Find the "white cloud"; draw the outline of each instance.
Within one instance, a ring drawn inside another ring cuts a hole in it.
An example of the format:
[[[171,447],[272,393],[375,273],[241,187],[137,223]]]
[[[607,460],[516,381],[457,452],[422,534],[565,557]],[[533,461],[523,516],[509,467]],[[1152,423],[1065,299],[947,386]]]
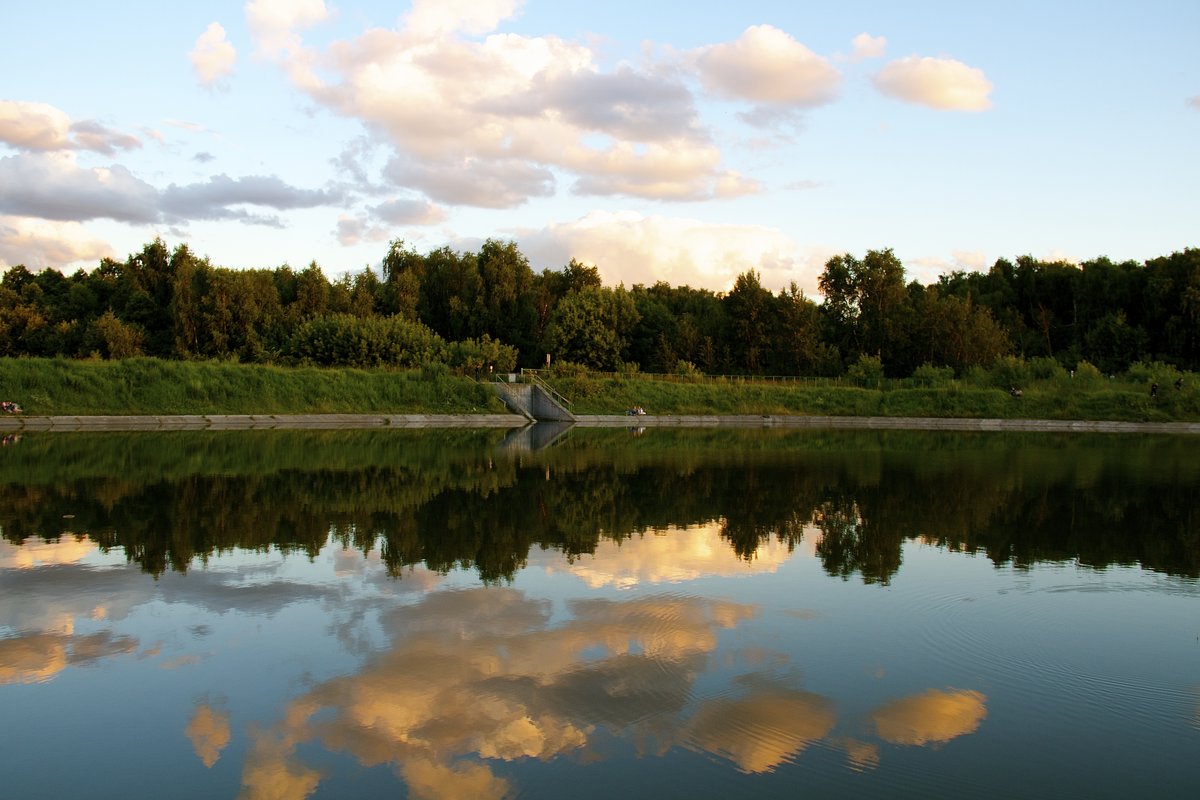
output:
[[[499,23],[514,16],[524,4],[524,0],[413,0],[411,9],[406,18],[407,27],[416,35],[424,37],[440,36],[456,32],[477,35],[493,30]]]
[[[1200,94],[1192,97],[1188,98],[1187,103],[1192,109],[1200,110]]]
[[[22,149],[41,150],[70,149],[68,135],[70,120],[66,113],[48,104],[22,101],[0,100],[0,141]]]
[[[874,37],[865,32],[855,37],[852,42],[853,48],[851,60],[855,62],[870,59],[883,57],[886,52],[887,39],[883,36]]]
[[[76,265],[92,266],[104,257],[115,257],[115,251],[108,243],[92,235],[77,222],[59,222],[0,215],[0,266],[7,268],[21,263],[33,271],[51,267],[65,270]]]
[[[841,74],[828,60],[817,55],[784,31],[769,25],[757,25],[749,28],[734,42],[702,48],[695,56],[695,64],[703,83],[709,90],[726,97],[760,103],[778,104],[808,108],[828,103],[836,97],[841,83]]]
[[[236,60],[236,49],[227,41],[225,29],[218,22],[213,22],[197,40],[189,57],[199,79],[203,85],[210,86],[222,78],[232,74]]]
[[[940,110],[981,111],[991,107],[989,95],[993,87],[986,77],[983,71],[952,59],[911,56],[888,63],[872,79],[877,89],[884,94],[900,100]]]
[[[426,201],[413,199],[390,199],[370,209],[378,219],[393,225],[432,225],[444,222],[447,218],[447,214],[444,209]]]
[[[582,194],[622,194],[653,199],[702,199],[748,193],[757,187],[720,168],[721,154],[699,122],[692,93],[677,72],[665,63],[600,69],[587,47],[551,36],[531,37],[496,32],[479,40],[463,38],[463,33],[482,34],[517,12],[519,4],[506,0],[484,3],[417,3],[400,30],[371,29],[351,40],[336,42],[324,51],[302,48],[298,37],[289,40],[295,47],[271,47],[297,87],[336,113],[362,122],[371,132],[384,135],[397,152],[384,173],[395,187],[418,190],[437,203],[507,209],[556,192],[555,170],[574,176],[573,190]],[[284,24],[251,26],[275,37]]]
[[[825,251],[802,251],[795,241],[777,229],[756,225],[712,224],[695,219],[640,215],[635,212],[595,212],[572,222],[555,224],[537,231],[518,231],[516,239],[532,263],[541,267],[565,265],[572,257],[597,266],[605,283],[650,284],[660,280],[676,285],[685,285],[727,292],[739,274],[751,269],[760,272],[764,286],[779,290],[794,281],[810,295],[815,292],[816,280],[823,267]]]
[[[400,199],[392,198],[368,209],[367,213],[356,216],[342,215],[337,222],[335,236],[343,246],[352,246],[366,242],[382,242],[392,238],[393,231],[398,227],[417,227],[436,225],[446,221],[448,215],[445,209],[427,201],[419,199]],[[404,238],[420,238],[410,235]]]
[[[0,141],[22,150],[50,151],[63,150],[90,150],[109,155],[120,149],[128,150],[140,147],[142,142],[137,137],[112,130],[93,120],[72,121],[66,113],[53,106],[43,103],[8,100],[0,100]]]
[[[287,54],[295,54],[300,48],[299,30],[318,24],[329,18],[329,12],[322,0],[249,0],[245,7],[247,23],[259,46],[260,55],[271,58]]]

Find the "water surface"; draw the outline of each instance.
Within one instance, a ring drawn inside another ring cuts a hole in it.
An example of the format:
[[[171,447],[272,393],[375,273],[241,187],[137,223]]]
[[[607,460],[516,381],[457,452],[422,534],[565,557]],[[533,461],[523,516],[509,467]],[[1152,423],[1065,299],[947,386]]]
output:
[[[0,761],[5,797],[495,797],[730,796],[1061,797],[1190,796],[1200,779],[1200,519],[1200,459],[1193,442],[1167,437],[788,431],[575,430],[532,453],[501,431],[406,431],[28,435],[0,449]]]

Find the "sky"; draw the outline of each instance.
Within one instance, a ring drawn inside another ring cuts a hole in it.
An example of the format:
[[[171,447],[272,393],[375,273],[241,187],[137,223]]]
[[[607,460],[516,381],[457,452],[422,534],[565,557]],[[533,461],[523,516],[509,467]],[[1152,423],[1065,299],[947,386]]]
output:
[[[823,265],[832,255],[892,247],[910,278],[927,283],[952,270],[985,270],[999,258],[1146,260],[1200,244],[1200,3],[1195,0],[944,2],[709,2],[533,0],[217,0],[165,5],[147,0],[12,2],[0,8],[6,43],[0,50],[0,267],[91,269],[105,256],[122,260],[158,236],[231,269],[318,265],[331,279],[377,265],[397,238],[423,253],[444,246],[471,252],[488,238],[515,241],[537,272],[576,259],[597,266],[606,285],[668,283],[727,292],[738,274],[755,269],[771,290],[795,284],[814,297]]]

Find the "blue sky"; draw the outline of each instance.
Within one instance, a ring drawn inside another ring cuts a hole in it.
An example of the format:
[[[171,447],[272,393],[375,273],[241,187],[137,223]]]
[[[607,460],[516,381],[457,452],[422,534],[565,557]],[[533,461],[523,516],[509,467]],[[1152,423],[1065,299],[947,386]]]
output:
[[[121,259],[158,235],[228,267],[320,266],[331,277],[377,264],[395,237],[418,248],[474,249],[486,237],[516,240],[537,271],[574,258],[598,265],[607,283],[669,282],[726,291],[739,272],[755,268],[772,289],[794,281],[812,296],[824,261],[834,254],[892,247],[912,278],[928,281],[951,269],[985,269],[1000,257],[1141,260],[1198,245],[1200,154],[1200,2],[725,2],[446,0],[413,3],[324,0],[259,0],[171,5],[133,0],[108,4],[73,1],[9,4],[0,14],[8,33],[0,61],[0,266],[91,268],[105,255]]]

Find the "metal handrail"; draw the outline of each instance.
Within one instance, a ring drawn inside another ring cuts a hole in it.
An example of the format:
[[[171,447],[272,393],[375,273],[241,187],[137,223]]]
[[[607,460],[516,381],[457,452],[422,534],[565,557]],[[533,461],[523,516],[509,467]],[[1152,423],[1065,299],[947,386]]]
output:
[[[548,393],[558,402],[566,407],[570,407],[573,403],[538,376],[537,370],[526,369],[522,368],[520,374],[522,380],[538,386]]]

